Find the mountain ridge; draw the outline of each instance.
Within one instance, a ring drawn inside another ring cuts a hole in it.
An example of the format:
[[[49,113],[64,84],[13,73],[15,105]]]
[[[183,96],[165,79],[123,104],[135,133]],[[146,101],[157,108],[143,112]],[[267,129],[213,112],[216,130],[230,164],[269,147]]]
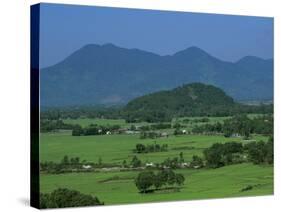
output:
[[[154,55],[161,57],[170,57],[174,56],[179,53],[190,49],[196,49],[200,50],[205,53],[214,58],[223,62],[233,63],[233,64],[237,63],[241,60],[245,59],[246,58],[255,58],[266,61],[273,61],[273,58],[264,58],[257,56],[249,55],[243,56],[239,59],[235,61],[232,61],[224,60],[210,54],[201,48],[197,46],[190,46],[182,50],[180,50],[174,53],[170,54],[161,55],[147,50],[142,50],[138,48],[129,48],[121,47],[112,43],[108,43],[100,44],[89,43],[81,47],[73,52],[67,56],[61,61],[54,64],[43,67],[40,69],[46,69],[54,66],[58,64],[63,62],[66,59],[71,56],[76,52],[78,52],[83,49],[89,47],[106,47],[108,46],[123,49],[135,51],[139,51]]]
[[[43,106],[61,106],[94,104],[123,104],[132,99],[150,92],[166,89],[170,89],[187,83],[196,82],[200,82],[214,85],[220,87],[229,95],[239,100],[252,99],[270,99],[273,95],[273,59],[264,59],[253,56],[247,56],[242,58],[236,62],[229,62],[221,60],[194,46],[187,48],[172,55],[164,55],[164,56],[134,48],[130,49],[119,47],[113,44],[108,43],[103,45],[91,44],[86,45],[76,51],[57,64],[44,68],[40,70],[41,92],[41,101]]]

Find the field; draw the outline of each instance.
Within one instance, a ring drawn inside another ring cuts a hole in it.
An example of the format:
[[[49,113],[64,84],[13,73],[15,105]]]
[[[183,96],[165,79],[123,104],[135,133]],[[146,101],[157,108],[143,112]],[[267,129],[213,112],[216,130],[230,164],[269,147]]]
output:
[[[51,174],[41,174],[40,181],[41,192],[47,193],[57,188],[65,188],[74,189],[86,194],[91,194],[95,195],[106,204],[116,204],[182,200],[229,197],[244,196],[267,195],[273,194],[273,165],[254,165],[251,163],[243,163],[215,169],[179,169],[175,172],[182,173],[186,179],[184,186],[179,191],[169,190],[158,191],[150,194],[140,194],[134,184],[134,180],[139,171],[118,171],[79,173]],[[96,163],[101,159],[103,163],[121,165],[125,159],[129,164],[135,154],[133,151],[137,143],[148,144],[168,144],[168,151],[164,152],[160,152],[137,154],[138,159],[146,163],[151,162],[156,163],[160,163],[169,158],[178,157],[182,151],[185,161],[191,161],[193,155],[203,156],[201,151],[215,143],[222,143],[234,141],[245,143],[249,142],[240,137],[231,137],[227,138],[222,135],[171,135],[167,138],[147,139],[141,139],[139,134],[120,134],[92,136],[72,136],[70,131],[63,131],[54,133],[41,133],[40,138],[40,161],[43,162],[49,161],[60,162],[65,155],[72,157],[79,157],[81,161],[84,160]],[[123,127],[131,126],[123,120],[87,119],[64,119],[65,123],[79,124],[83,127],[93,123],[100,125],[117,124]],[[266,141],[269,137],[258,135],[252,135],[251,140],[259,141],[262,140]],[[222,121],[229,117],[211,117],[209,123],[214,123],[217,121]],[[251,190],[241,192],[240,190],[248,186],[253,186]],[[193,123],[188,123],[186,127],[190,128]],[[136,123],[140,125],[145,125],[148,123]],[[175,121],[182,122],[183,119]],[[197,118],[188,118],[191,120]]]
[[[250,164],[242,164],[240,165],[233,165],[217,169],[203,170],[185,170],[177,171],[184,174],[186,179],[186,183],[183,187],[180,192],[164,193],[142,194],[139,193],[134,184],[134,177],[138,174],[135,172],[101,173],[79,173],[71,174],[49,175],[41,175],[41,192],[49,192],[59,187],[65,187],[78,190],[84,193],[96,195],[107,204],[114,204],[135,203],[161,201],[184,200],[197,199],[230,197],[264,195],[269,195],[273,193],[273,170],[272,166],[257,166]],[[253,190],[242,192],[240,190],[249,185],[255,186]]]
[[[193,155],[201,155],[203,149],[210,146],[214,143],[236,141],[247,142],[249,141],[244,141],[240,138],[226,138],[222,136],[194,135],[190,135],[170,136],[169,138],[147,139],[141,140],[138,134],[134,135],[112,135],[90,136],[79,136],[77,137],[73,136],[69,133],[65,132],[66,133],[53,133],[55,134],[47,133],[41,134],[40,141],[40,153],[41,161],[53,161],[57,162],[61,160],[65,154],[71,157],[80,157],[80,159],[92,162],[97,162],[100,157],[101,157],[104,163],[115,163],[120,164],[124,160],[131,160],[133,156],[133,150],[137,143],[152,144],[155,142],[159,144],[168,144],[169,151],[165,152],[138,154],[138,157],[142,160],[149,162],[161,162],[168,157],[173,157],[178,156],[180,152],[183,152],[185,159],[190,160]],[[259,140],[266,140],[266,137],[257,135],[252,139]]]

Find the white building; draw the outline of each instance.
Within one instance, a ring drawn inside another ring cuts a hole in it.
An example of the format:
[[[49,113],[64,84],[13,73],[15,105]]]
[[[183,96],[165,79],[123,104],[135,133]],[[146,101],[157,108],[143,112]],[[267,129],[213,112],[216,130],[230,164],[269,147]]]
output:
[[[93,167],[90,165],[82,165],[82,168],[87,169],[89,169]]]

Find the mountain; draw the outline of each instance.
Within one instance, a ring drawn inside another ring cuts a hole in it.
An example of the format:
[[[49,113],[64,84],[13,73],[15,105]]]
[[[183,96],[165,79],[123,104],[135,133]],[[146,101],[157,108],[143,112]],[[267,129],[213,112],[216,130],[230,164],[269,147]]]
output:
[[[273,99],[273,59],[265,60],[260,58],[248,56],[234,63],[220,60],[210,55],[198,47],[191,47],[178,52],[173,55],[162,56],[152,53],[136,49],[129,49],[118,47],[112,44],[99,45],[89,44],[76,51],[60,63],[40,70],[40,100],[42,106],[62,106],[85,105],[106,105],[125,104],[129,101],[142,95],[162,90],[171,89],[187,83],[198,82],[214,85],[222,89],[236,100],[256,100]]]
[[[155,122],[170,121],[173,117],[196,116],[203,116],[214,115],[219,116],[227,114],[235,109],[235,106],[238,106],[231,97],[227,96],[224,91],[214,86],[200,83],[193,83],[184,85],[171,90],[157,92],[139,97],[131,101],[124,107],[123,111],[126,116],[126,120],[130,122],[141,121]]]

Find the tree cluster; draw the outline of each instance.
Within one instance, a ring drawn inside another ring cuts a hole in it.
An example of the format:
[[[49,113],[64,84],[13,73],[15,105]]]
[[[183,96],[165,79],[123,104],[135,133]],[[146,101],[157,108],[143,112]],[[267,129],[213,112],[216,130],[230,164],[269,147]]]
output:
[[[110,132],[114,132],[118,131],[121,127],[118,125],[105,125],[107,126],[97,125],[92,124],[87,127],[83,128],[79,125],[75,125],[73,128],[72,132],[72,136],[81,136],[98,135],[103,135],[107,133],[108,131]]]
[[[138,189],[141,193],[146,193],[149,191],[153,191],[156,189],[160,189],[164,187],[177,185],[180,186],[184,184],[185,178],[183,174],[173,172],[172,170],[166,169],[155,173],[152,171],[144,171],[139,173],[135,180],[135,184]]]
[[[133,152],[140,153],[158,152],[161,152],[168,151],[168,145],[166,144],[158,145],[160,144],[153,144],[143,145],[145,144],[138,143],[133,151]]]
[[[174,135],[180,135],[184,134],[183,130],[179,129],[181,128],[176,128],[174,131]]]
[[[236,163],[242,162],[241,154],[243,153],[243,146],[241,143],[235,142],[229,142],[224,144],[220,143],[216,143],[214,144],[210,147],[204,150],[203,153],[207,162],[207,166],[214,168],[216,168],[231,164]]]
[[[61,161],[60,163],[56,163],[51,161],[49,162],[41,162],[40,165],[40,171],[56,174],[63,173],[68,171],[71,169],[77,169],[81,168],[82,162],[81,162],[79,157],[77,157],[69,158],[66,154]]]
[[[166,159],[161,163],[162,167],[167,167],[172,169],[181,168],[181,165],[184,161],[183,152],[180,152],[179,157],[169,158]]]
[[[83,206],[103,205],[104,203],[100,201],[97,197],[90,195],[83,194],[78,191],[64,188],[59,188],[49,193],[40,193],[40,209],[53,208],[76,207]]]
[[[249,118],[245,115],[237,115],[229,119],[224,120],[222,124],[218,122],[214,124],[206,124],[198,126],[195,126],[192,130],[193,133],[222,133],[227,137],[229,137],[234,134],[238,134],[245,137],[245,138],[249,138],[250,134],[262,134],[269,135],[273,134],[273,117],[274,116],[270,115],[259,116],[252,119]]]
[[[274,146],[272,137],[271,136],[267,143],[262,141],[256,142],[251,142],[245,145],[244,148],[246,152],[247,154],[248,152],[248,159],[255,164],[262,164],[264,163],[273,164],[274,160],[274,150],[273,146]]]
[[[193,155],[192,160],[190,164],[191,167],[196,167],[200,168],[204,166],[204,163],[202,158],[196,155]]]
[[[231,164],[239,163],[247,161],[252,162],[255,164],[273,164],[274,160],[273,139],[272,135],[267,142],[262,141],[256,142],[250,142],[244,145],[244,147],[241,143],[235,142],[230,142],[222,144],[220,143],[216,143],[211,146],[203,151],[204,156],[209,167],[216,168]]]

